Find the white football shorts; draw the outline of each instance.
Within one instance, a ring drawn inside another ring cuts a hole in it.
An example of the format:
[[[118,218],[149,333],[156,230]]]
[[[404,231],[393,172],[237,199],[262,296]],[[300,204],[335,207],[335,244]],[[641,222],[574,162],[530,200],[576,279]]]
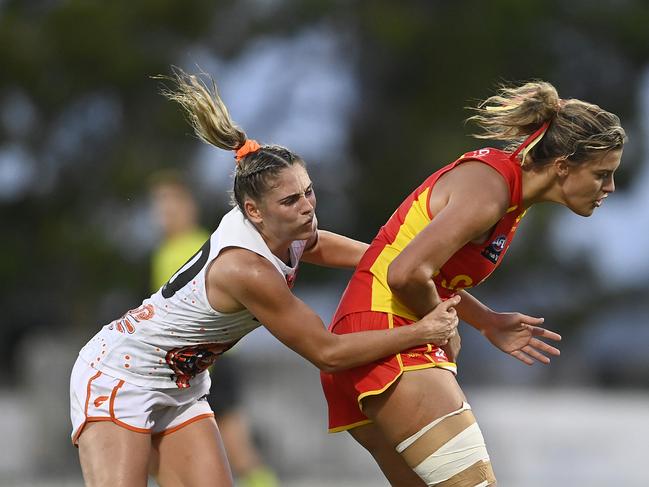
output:
[[[70,401],[72,428],[72,443],[78,445],[78,439],[87,423],[95,421],[108,421],[132,431],[151,434],[169,434],[200,419],[214,416],[206,399],[210,386],[209,379],[189,388],[177,389],[155,389],[136,386],[108,375],[91,367],[82,358],[77,358],[71,374],[70,387]]]

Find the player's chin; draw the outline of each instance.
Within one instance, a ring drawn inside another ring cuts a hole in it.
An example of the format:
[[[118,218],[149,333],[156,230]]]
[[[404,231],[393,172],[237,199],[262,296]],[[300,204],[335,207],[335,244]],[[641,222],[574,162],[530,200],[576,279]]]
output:
[[[597,206],[592,204],[591,205],[585,206],[575,207],[571,207],[571,210],[576,214],[583,217],[588,217],[592,216]]]

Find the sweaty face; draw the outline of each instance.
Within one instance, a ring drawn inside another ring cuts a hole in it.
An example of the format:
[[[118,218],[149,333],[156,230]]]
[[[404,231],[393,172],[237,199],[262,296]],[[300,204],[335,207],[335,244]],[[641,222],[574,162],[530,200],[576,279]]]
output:
[[[296,164],[282,170],[275,179],[270,189],[263,197],[258,207],[262,221],[262,233],[267,236],[279,241],[305,240],[312,236],[316,203],[313,185],[305,168]]]
[[[622,149],[610,151],[578,166],[568,166],[567,173],[562,182],[563,194],[566,206],[576,213],[582,216],[590,216],[596,208],[600,207],[608,195],[615,191],[614,174],[621,163]]]

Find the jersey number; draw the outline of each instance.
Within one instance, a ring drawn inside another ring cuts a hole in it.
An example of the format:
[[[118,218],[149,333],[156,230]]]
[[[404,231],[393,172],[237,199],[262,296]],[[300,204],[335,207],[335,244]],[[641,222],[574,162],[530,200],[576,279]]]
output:
[[[197,275],[206,263],[210,253],[210,243],[211,239],[208,239],[202,247],[178,270],[162,288],[161,293],[163,297],[167,299],[171,297]]]

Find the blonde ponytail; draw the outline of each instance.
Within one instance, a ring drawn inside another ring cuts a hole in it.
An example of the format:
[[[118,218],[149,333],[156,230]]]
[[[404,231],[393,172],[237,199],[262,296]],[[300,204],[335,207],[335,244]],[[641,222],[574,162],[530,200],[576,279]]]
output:
[[[476,123],[484,132],[474,135],[479,138],[510,141],[530,134],[537,130],[543,123],[550,120],[559,112],[560,106],[559,96],[554,86],[546,82],[528,82],[521,86],[515,87],[501,86],[497,95],[488,98],[472,109],[477,113],[466,120]]]
[[[210,81],[209,86],[205,84],[199,76],[185,73],[181,68],[173,68],[173,76],[155,76],[154,78],[171,82],[173,86],[160,91],[168,99],[178,103],[184,109],[197,136],[205,142],[219,148],[235,152],[236,163],[232,195],[233,203],[238,206],[245,216],[244,202],[247,197],[259,202],[273,186],[276,178],[281,171],[295,164],[306,166],[301,157],[284,147],[277,145],[261,145],[254,140],[248,139],[244,131],[233,123],[225,105],[219,95],[217,87],[212,77],[204,73],[200,73]]]
[[[173,68],[173,76],[160,76],[156,78],[171,81],[174,85],[172,89],[162,89],[162,94],[168,99],[178,103],[184,110],[195,133],[203,141],[221,149],[235,151],[244,145],[247,138],[245,132],[232,121],[227,108],[220,97],[216,84],[211,76],[205,75],[210,81],[211,88],[207,85],[197,75],[185,73],[181,68]]]
[[[505,150],[514,151],[522,144],[526,145],[528,135],[540,134],[534,145],[530,144],[528,148],[532,163],[536,166],[542,165],[558,157],[564,157],[570,162],[576,164],[589,160],[597,152],[622,148],[626,140],[626,135],[617,116],[593,104],[576,99],[561,100],[555,87],[548,82],[536,81],[516,86],[501,86],[497,94],[488,98],[472,109],[476,113],[466,120],[476,123],[483,132],[473,135],[479,138],[505,141],[510,143]],[[521,163],[528,164],[526,149],[521,154]]]

